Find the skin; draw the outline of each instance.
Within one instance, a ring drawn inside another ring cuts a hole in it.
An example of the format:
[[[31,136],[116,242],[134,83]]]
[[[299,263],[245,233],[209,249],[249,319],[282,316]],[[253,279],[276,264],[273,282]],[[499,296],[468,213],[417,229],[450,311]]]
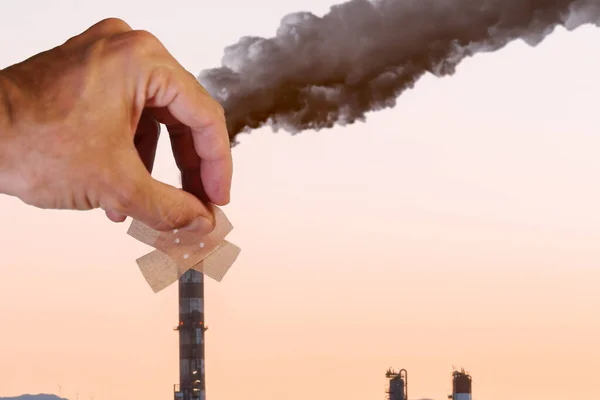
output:
[[[0,71],[0,192],[17,197],[27,204],[40,208],[82,210],[104,208],[109,219],[115,222],[123,222],[128,215],[158,230],[186,229],[203,234],[213,229],[214,221],[211,204],[224,205],[229,204],[232,173],[232,159],[223,109],[207,92],[169,53],[157,38],[145,31],[134,30],[121,19],[106,19],[57,47]],[[151,176],[160,129],[159,123],[166,125],[171,141],[175,160],[182,174],[183,191],[155,180]]]

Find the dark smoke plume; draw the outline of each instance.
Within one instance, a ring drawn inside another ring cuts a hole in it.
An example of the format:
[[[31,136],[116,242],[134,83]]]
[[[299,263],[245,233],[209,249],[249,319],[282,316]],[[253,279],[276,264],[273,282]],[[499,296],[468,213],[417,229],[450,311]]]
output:
[[[600,0],[352,0],[334,7],[323,18],[304,12],[286,15],[274,38],[244,37],[236,44],[225,49],[221,67],[203,71],[198,79],[225,108],[232,143],[238,133],[269,124],[276,130],[281,128],[293,133],[308,129],[320,129],[364,120],[366,112],[395,106],[398,96],[428,72],[437,76],[453,74],[459,62],[475,53],[494,51],[517,39],[522,39],[531,46],[537,45],[560,24],[570,31],[586,23],[600,24]]]

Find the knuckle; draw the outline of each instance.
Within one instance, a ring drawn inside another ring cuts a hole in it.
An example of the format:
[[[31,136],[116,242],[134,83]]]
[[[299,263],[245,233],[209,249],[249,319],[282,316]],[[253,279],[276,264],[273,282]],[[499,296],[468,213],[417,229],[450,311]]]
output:
[[[41,208],[44,203],[44,194],[47,190],[47,184],[44,180],[39,178],[39,173],[33,173],[25,174],[25,180],[27,184],[17,195],[25,204],[36,207]]]
[[[141,195],[143,191],[142,186],[137,182],[133,180],[127,180],[119,183],[119,185],[115,187],[109,207],[110,208],[121,213],[128,213],[132,208],[136,207],[143,197]]]
[[[129,30],[121,34],[113,36],[107,39],[106,45],[103,44],[103,48],[110,49],[109,53],[120,59],[124,58],[130,60],[131,58],[138,59],[142,58],[151,53],[155,53],[160,48],[161,44],[159,40],[154,35],[147,31],[141,30]]]
[[[203,86],[196,75],[195,75],[191,72],[187,70],[184,70],[186,74],[187,74],[191,81],[195,82],[196,85],[200,91],[201,92],[206,95],[211,96],[207,89]]]
[[[225,110],[221,103],[215,100],[214,103],[215,110],[215,114],[217,115],[224,120],[225,118]]]
[[[225,118],[225,110],[222,104],[198,81],[197,77],[190,72],[186,71],[192,80],[196,82],[199,90],[202,94],[202,97],[208,100],[208,104],[212,104],[212,108],[210,110],[213,114],[224,120]]]
[[[148,31],[144,30],[135,30],[127,33],[127,41],[128,45],[136,49],[145,50],[152,49],[161,44],[158,38]]]
[[[43,198],[39,194],[39,192],[31,191],[33,192],[22,193],[19,197],[24,204],[38,208],[43,208],[45,202],[44,202]]]
[[[186,215],[183,210],[183,207],[179,207],[170,207],[163,215],[159,222],[157,221],[155,229],[160,230],[165,230],[177,228],[183,226],[187,222]]]
[[[57,209],[64,208],[57,201],[57,194],[51,190],[45,185],[32,185],[26,190],[20,193],[18,196],[21,200],[21,201],[27,205],[42,209]]]
[[[99,22],[97,25],[101,30],[109,32],[121,32],[130,31],[132,28],[123,20],[118,18],[110,17],[112,18],[107,18]]]

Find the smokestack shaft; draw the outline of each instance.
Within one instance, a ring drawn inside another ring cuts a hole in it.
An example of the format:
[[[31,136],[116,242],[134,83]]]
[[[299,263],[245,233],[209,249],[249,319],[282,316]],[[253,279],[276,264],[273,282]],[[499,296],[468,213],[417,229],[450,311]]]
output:
[[[203,274],[194,270],[189,270],[179,279],[179,313],[180,323],[179,327],[180,363],[180,400],[205,400],[205,358],[204,335],[205,330],[204,313],[204,285]]]

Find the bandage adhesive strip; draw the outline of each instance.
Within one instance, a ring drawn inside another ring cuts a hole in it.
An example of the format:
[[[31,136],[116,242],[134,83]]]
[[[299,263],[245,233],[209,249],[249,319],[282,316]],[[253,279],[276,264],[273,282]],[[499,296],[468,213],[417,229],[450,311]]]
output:
[[[182,230],[174,230],[166,232],[157,231],[136,220],[133,221],[127,233],[134,238],[156,249],[136,260],[142,274],[152,289],[156,293],[176,282],[184,273],[191,269],[195,270],[217,281],[221,281],[240,253],[241,249],[224,239],[231,231],[233,227],[221,209],[215,206],[214,210],[215,218],[215,229],[208,234],[203,236]]]

